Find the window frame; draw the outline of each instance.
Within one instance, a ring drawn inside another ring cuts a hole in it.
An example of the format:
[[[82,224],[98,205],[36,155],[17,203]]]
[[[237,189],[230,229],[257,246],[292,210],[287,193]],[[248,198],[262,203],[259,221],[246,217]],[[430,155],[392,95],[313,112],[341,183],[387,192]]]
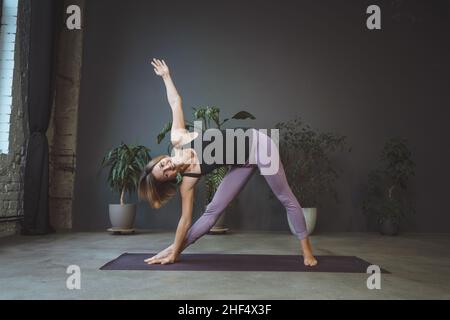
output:
[[[13,107],[13,82],[16,64],[15,57],[17,34],[18,30],[17,29],[19,0],[13,0],[16,6],[15,9],[17,11],[10,16],[4,16],[3,6],[5,5],[5,0],[0,0],[0,71],[1,69],[0,78],[0,155],[8,155],[10,152],[10,145],[11,141],[10,137],[11,131],[11,115]]]

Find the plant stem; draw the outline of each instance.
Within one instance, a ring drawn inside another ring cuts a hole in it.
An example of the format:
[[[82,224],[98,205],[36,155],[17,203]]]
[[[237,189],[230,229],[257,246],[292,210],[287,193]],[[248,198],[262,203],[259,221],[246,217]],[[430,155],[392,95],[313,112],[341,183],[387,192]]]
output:
[[[125,189],[126,188],[123,188],[121,193],[120,202],[120,203],[123,207],[125,203],[124,204]]]
[[[389,199],[392,199],[392,194],[393,190],[395,187],[395,185],[392,185],[389,189],[388,193]]]

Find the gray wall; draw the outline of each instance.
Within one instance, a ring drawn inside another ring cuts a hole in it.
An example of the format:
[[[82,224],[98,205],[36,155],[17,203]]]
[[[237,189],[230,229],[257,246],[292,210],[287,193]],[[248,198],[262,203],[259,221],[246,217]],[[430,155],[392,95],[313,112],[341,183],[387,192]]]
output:
[[[118,196],[110,193],[105,182],[106,172],[98,174],[99,163],[105,152],[122,141],[148,145],[154,157],[166,150],[154,142],[157,132],[170,117],[163,84],[154,74],[148,62],[151,57],[162,57],[171,66],[173,77],[183,98],[187,115],[192,106],[218,105],[226,117],[243,108],[256,115],[257,120],[247,124],[265,128],[272,127],[276,122],[300,116],[313,127],[346,135],[354,151],[335,157],[336,165],[345,170],[338,183],[340,203],[325,201],[320,209],[317,231],[364,231],[371,228],[360,210],[361,199],[369,170],[376,165],[384,141],[390,136],[401,136],[409,139],[417,166],[417,173],[412,185],[418,213],[403,224],[403,231],[426,232],[450,232],[450,219],[445,206],[448,190],[450,154],[448,147],[449,84],[448,3],[441,1],[377,1],[382,9],[383,31],[370,32],[365,28],[367,1],[201,1],[91,0],[87,2],[85,38],[78,134],[78,150],[74,212],[74,228],[83,230],[102,229],[108,226],[108,203],[118,201]],[[231,228],[243,230],[288,230],[283,207],[274,199],[269,199],[270,192],[262,177],[255,175],[226,217]],[[146,203],[140,203],[137,226],[141,228],[174,229],[180,212],[178,199],[161,209],[152,211]],[[202,203],[198,200],[194,217],[199,216]]]

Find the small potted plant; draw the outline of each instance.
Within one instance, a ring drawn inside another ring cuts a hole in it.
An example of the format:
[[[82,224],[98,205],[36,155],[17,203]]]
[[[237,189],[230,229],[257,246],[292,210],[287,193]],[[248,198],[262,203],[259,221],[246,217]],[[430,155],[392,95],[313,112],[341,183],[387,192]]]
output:
[[[411,197],[408,191],[408,182],[415,173],[415,164],[411,158],[411,152],[408,147],[406,139],[394,138],[390,138],[385,144],[381,154],[381,158],[380,167],[370,172],[368,182],[368,190],[362,206],[363,212],[368,215],[375,217],[379,226],[380,233],[386,235],[398,235],[400,223],[405,216],[414,212],[414,209]]]
[[[305,125],[299,117],[290,121],[278,123],[275,127],[280,130],[280,139],[279,147],[281,159],[285,169],[288,182],[293,192],[303,209],[307,226],[308,235],[311,234],[315,228],[317,217],[317,208],[324,196],[333,196],[337,202],[338,199],[334,184],[339,177],[339,173],[332,162],[331,155],[338,151],[344,151],[346,144],[346,137],[338,134],[318,132],[312,129],[309,125]],[[291,232],[295,234],[294,229],[288,217],[288,221]]]
[[[120,194],[120,204],[109,204],[109,214],[112,230],[129,230],[133,229],[136,213],[136,204],[125,204],[125,194],[135,192],[139,178],[146,164],[151,160],[150,151],[147,147],[140,145],[127,145],[122,142],[120,146],[112,148],[104,157],[101,164],[102,168],[108,167],[109,171],[107,181],[112,191]]]

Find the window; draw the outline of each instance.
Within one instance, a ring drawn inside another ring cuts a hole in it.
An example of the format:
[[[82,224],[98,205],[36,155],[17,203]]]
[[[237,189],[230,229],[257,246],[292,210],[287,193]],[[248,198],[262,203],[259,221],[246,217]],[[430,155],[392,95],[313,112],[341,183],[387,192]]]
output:
[[[0,26],[0,154],[4,153],[8,153],[9,143],[10,118],[12,102],[12,91],[14,62],[14,53],[16,36],[18,4],[18,0],[0,0],[0,17],[1,21]]]

